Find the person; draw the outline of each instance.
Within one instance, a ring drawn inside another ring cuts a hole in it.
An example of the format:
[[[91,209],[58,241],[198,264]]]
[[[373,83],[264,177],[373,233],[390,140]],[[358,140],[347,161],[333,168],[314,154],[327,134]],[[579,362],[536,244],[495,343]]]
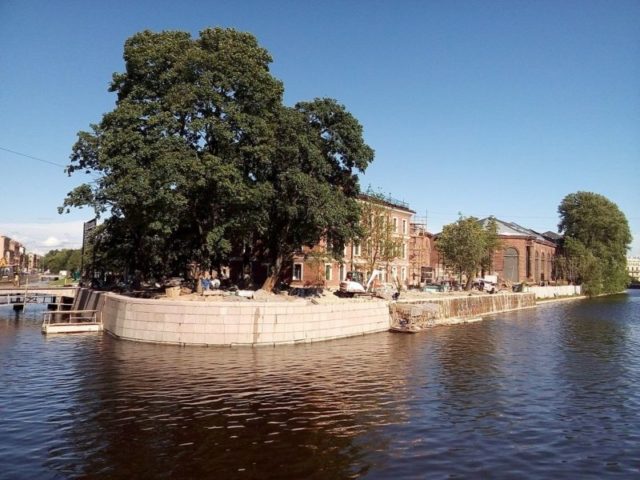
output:
[[[205,272],[204,278],[201,279],[201,283],[203,290],[208,291],[211,287],[211,282],[208,271],[206,274]]]

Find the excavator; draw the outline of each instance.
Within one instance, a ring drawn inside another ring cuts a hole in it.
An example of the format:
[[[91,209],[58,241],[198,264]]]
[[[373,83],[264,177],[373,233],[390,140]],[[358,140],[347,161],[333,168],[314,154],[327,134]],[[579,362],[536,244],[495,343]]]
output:
[[[382,270],[373,270],[373,271],[365,285],[363,273],[358,271],[348,272],[346,276],[346,279],[340,282],[339,291],[341,296],[348,297],[353,297],[357,295],[363,295],[370,294],[374,280],[382,274]]]

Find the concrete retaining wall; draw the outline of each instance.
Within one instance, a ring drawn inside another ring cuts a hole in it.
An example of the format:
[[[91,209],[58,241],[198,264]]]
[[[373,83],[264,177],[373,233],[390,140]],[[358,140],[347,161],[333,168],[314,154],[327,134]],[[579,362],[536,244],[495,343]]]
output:
[[[354,301],[346,303],[324,304],[314,304],[306,302],[245,302],[227,301],[205,302],[138,299],[109,293],[104,295],[105,300],[102,309],[105,330],[120,338],[145,342],[199,345],[265,345],[313,342],[384,331],[390,327],[389,307],[385,301]]]
[[[188,301],[176,299],[138,299],[116,294],[84,290],[78,293],[75,309],[95,309],[101,312],[104,329],[116,337],[134,341],[186,345],[216,345],[221,346],[244,345],[251,346],[315,342],[385,331],[390,327],[391,321],[389,305],[386,301],[352,299],[347,302],[325,303],[316,304],[302,301]],[[463,321],[482,315],[536,306],[533,293],[433,298],[410,302],[416,304],[437,303],[437,313],[432,324],[448,324]]]
[[[410,300],[398,302],[400,304],[413,304],[417,305],[430,304],[437,305],[437,310],[430,315],[433,319],[435,324],[445,323],[449,324],[452,322],[441,322],[441,320],[448,319],[477,317],[483,315],[535,307],[535,296],[531,293],[500,293],[491,295],[446,296],[438,298],[432,298],[421,300]]]
[[[541,299],[581,295],[581,285],[567,285],[565,286],[537,286],[525,287],[525,291],[528,292],[534,293],[536,299]]]

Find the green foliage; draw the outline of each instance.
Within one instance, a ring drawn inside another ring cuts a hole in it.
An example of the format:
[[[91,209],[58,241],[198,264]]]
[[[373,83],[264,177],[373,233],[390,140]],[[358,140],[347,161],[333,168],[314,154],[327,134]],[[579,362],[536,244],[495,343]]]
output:
[[[465,274],[467,278],[467,290],[471,287],[473,279],[481,268],[490,268],[492,254],[500,245],[495,219],[491,218],[487,221],[485,226],[475,217],[461,217],[457,222],[444,226],[442,233],[437,237],[436,247],[442,255],[445,265]]]
[[[317,99],[311,102],[299,103],[292,108],[282,107],[276,131],[276,147],[272,160],[258,169],[258,180],[262,181],[268,193],[257,208],[266,212],[253,222],[259,234],[255,236],[266,246],[265,253],[275,267],[269,282],[274,283],[280,267],[300,245],[313,246],[323,239],[327,253],[335,258],[340,258],[346,244],[358,230],[359,209],[355,198],[359,191],[357,172],[364,170],[373,157],[373,151],[362,141],[362,128],[355,118],[333,99]]]
[[[588,295],[594,295],[619,292],[626,288],[626,254],[632,239],[627,220],[616,204],[601,195],[589,192],[579,192],[566,195],[558,208],[561,219],[558,230],[564,233],[564,243],[563,247],[565,255],[575,265],[577,280],[583,284],[584,290]]]
[[[373,157],[373,151],[362,141],[362,129],[356,119],[333,99],[318,99],[288,107],[282,104],[283,85],[269,73],[270,55],[251,34],[228,29],[206,29],[194,40],[188,32],[141,32],[126,40],[124,52],[126,72],[114,74],[110,89],[118,95],[116,107],[88,132],[79,132],[67,172],[87,172],[95,178],[69,193],[60,211],[89,205],[100,216],[107,217],[97,237],[101,252],[95,252],[104,269],[138,271],[145,276],[182,273],[192,261],[204,268],[225,263],[233,252],[243,251],[243,245],[262,245],[265,260],[279,267],[298,245],[316,243],[324,236],[331,251],[338,252],[354,234],[359,214],[355,198],[359,190],[356,173],[364,170]]]
[[[52,250],[45,254],[42,261],[43,268],[52,272],[57,273],[61,270],[66,270],[71,272],[80,270],[81,260],[81,249],[63,249],[61,250]]]

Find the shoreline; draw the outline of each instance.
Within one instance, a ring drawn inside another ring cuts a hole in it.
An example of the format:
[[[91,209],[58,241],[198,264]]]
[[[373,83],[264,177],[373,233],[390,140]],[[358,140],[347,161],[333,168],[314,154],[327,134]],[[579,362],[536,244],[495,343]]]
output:
[[[533,308],[537,306],[588,298],[582,295],[536,300],[534,292],[490,294],[410,295],[397,302],[370,298],[340,299],[330,295],[305,299],[272,296],[268,299],[245,300],[217,299],[213,301],[198,298],[180,299],[180,297],[155,299],[134,298],[114,293],[80,289],[74,308],[100,311],[104,331],[119,339],[148,343],[202,346],[270,346],[318,342],[382,332],[403,323],[415,324],[426,329],[437,326],[463,324],[487,316]]]

